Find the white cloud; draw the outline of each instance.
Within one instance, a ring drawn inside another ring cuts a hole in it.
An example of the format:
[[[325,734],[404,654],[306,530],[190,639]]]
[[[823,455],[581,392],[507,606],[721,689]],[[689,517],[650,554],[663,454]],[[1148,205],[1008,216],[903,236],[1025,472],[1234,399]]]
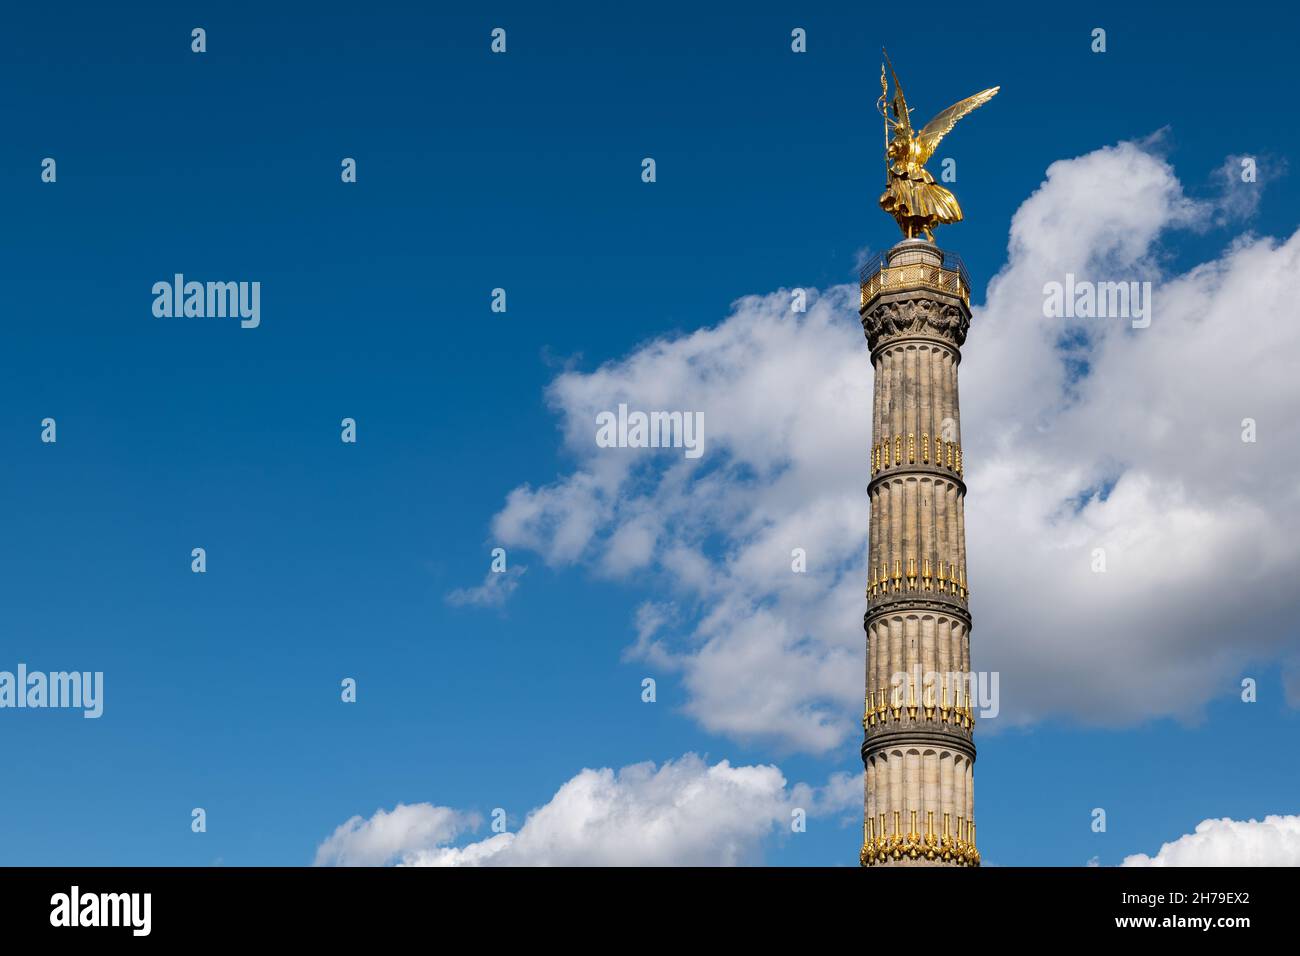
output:
[[[1206,820],[1197,825],[1195,832],[1163,845],[1155,857],[1139,854],[1126,857],[1121,866],[1130,867],[1232,866],[1300,866],[1300,816],[1266,816],[1263,821],[1235,821],[1228,818]]]
[[[354,816],[338,827],[330,837],[318,847],[314,865],[359,866],[381,866],[407,855],[447,843],[463,831],[478,826],[478,816],[463,814],[445,807],[435,807],[426,803],[414,805],[399,804],[391,811],[378,810],[369,820]]]
[[[450,605],[459,606],[498,607],[504,604],[518,586],[520,577],[527,571],[523,566],[516,565],[500,572],[490,570],[486,573],[482,584],[476,587],[455,589],[447,594],[445,599]]]
[[[1164,272],[1161,241],[1183,228],[1207,229],[1234,200],[1200,203],[1187,199],[1172,168],[1146,145],[1124,144],[1053,164],[1011,223],[1008,264],[990,283],[964,351],[961,394],[975,666],[1001,672],[1001,722],[1024,723],[1055,714],[1113,726],[1165,715],[1193,718],[1212,696],[1232,692],[1246,663],[1280,659],[1298,648],[1288,581],[1300,574],[1300,378],[1293,371],[1300,344],[1300,233],[1283,242],[1241,235],[1217,259],[1178,275]],[[836,287],[812,296],[807,314],[791,314],[788,292],[742,298],[722,323],[679,338],[655,340],[589,373],[567,370],[547,390],[575,469],[544,488],[516,487],[492,523],[495,539],[603,577],[633,576],[656,594],[651,611],[641,610],[628,654],[679,672],[688,694],[687,710],[709,731],[811,752],[827,752],[854,734],[863,691],[863,632],[871,371],[856,314],[856,288]],[[710,442],[702,459],[685,461],[678,450],[597,449],[594,416],[623,402],[634,408],[704,412]],[[1150,280],[1155,284],[1152,325],[1133,330],[1125,320],[1044,319],[1043,286],[1068,274],[1097,281]],[[807,549],[808,574],[790,573],[790,550]],[[1258,442],[1241,442],[1242,419],[1258,422]],[[1090,571],[1095,548],[1106,551],[1107,573]]]
[[[782,827],[789,828],[793,809],[802,808],[810,817],[831,814],[862,805],[862,784],[859,774],[836,774],[820,789],[800,783],[788,788],[779,768],[769,765],[734,767],[725,760],[711,766],[693,753],[658,766],[648,762],[619,769],[585,769],[564,784],[547,804],[531,812],[517,833],[503,833],[459,847],[449,845],[472,818],[451,809],[424,804],[397,807],[391,814],[380,810],[368,821],[354,816],[318,848],[316,865],[369,865],[393,861],[415,866],[497,865],[518,866],[585,865],[734,865],[759,861],[764,843]]]
[[[562,414],[567,443],[581,461],[581,470],[549,487],[515,489],[494,521],[493,536],[511,546],[533,548],[555,566],[585,560],[599,576],[615,576],[630,571],[659,578],[670,601],[663,602],[650,629],[643,619],[638,647],[654,649],[658,665],[680,668],[692,690],[690,710],[712,729],[743,737],[761,736],[779,722],[797,745],[826,750],[843,736],[836,725],[846,704],[861,693],[861,634],[852,627],[858,604],[859,557],[866,547],[861,451],[869,444],[864,405],[870,400],[870,370],[855,328],[843,322],[850,291],[840,288],[812,303],[807,316],[791,316],[786,295],[746,299],[731,320],[683,339],[651,343],[624,361],[589,374],[565,373],[551,386],[550,401]],[[710,449],[696,462],[679,453],[595,448],[595,415],[629,397],[634,408],[704,411]],[[790,573],[792,547],[806,547],[816,576]],[[717,562],[707,548],[709,538],[723,534],[731,559]],[[693,634],[680,635],[661,629],[665,620],[689,620]],[[840,415],[834,428],[818,419],[831,407],[864,410]],[[813,641],[794,621],[809,622],[821,633]]]
[[[1289,164],[1285,157],[1264,156],[1229,155],[1218,171],[1217,185],[1221,191],[1217,206],[1216,225],[1226,224],[1234,219],[1248,218],[1258,210],[1263,194],[1263,186],[1266,182],[1286,176]],[[1246,181],[1247,163],[1254,178]]]

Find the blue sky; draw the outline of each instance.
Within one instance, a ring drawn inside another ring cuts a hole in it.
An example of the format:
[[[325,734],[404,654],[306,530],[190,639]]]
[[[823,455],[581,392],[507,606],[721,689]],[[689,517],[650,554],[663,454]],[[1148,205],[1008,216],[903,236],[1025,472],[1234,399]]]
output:
[[[894,225],[879,211],[878,49],[885,43],[920,114],[997,83],[1003,92],[949,138],[968,220],[939,237],[964,257],[978,289],[1006,263],[1008,222],[1054,162],[1167,128],[1165,154],[1191,195],[1213,195],[1226,156],[1290,157],[1298,147],[1291,92],[1274,71],[1291,58],[1294,28],[1225,24],[1221,6],[1181,6],[1177,16],[1127,3],[1080,7],[931,5],[942,30],[900,22],[898,9],[847,4],[662,4],[620,12],[598,4],[438,11],[425,5],[177,4],[9,9],[0,32],[0,79],[9,129],[1,152],[3,331],[0,593],[0,666],[104,671],[105,716],[94,722],[63,711],[0,711],[0,743],[13,771],[0,799],[0,864],[304,864],[339,823],[405,801],[509,813],[513,826],[579,770],[701,754],[742,764],[777,762],[790,782],[861,770],[856,741],[821,755],[710,733],[683,711],[685,692],[666,674],[653,707],[639,700],[644,664],[626,660],[635,609],[655,588],[512,553],[529,571],[503,608],[452,607],[445,595],[480,582],[490,560],[492,519],[514,487],[546,485],[572,466],[543,391],[565,367],[590,371],[652,339],[717,324],[741,295],[852,282],[860,256],[895,241]],[[1282,702],[1277,661],[1260,661],[1261,703],[1242,708],[1227,685],[1199,723],[1160,718],[1100,731],[1060,717],[980,739],[976,794],[984,859],[997,864],[1076,864],[1154,850],[1209,817],[1296,813],[1297,769],[1271,756],[1289,749],[1300,721]],[[262,326],[152,317],[150,286],[179,272],[196,279],[261,281]],[[860,818],[848,811],[767,843],[764,859],[779,864],[853,864]],[[1295,176],[1279,175],[1247,227],[1260,235],[1290,236],[1300,207]],[[1164,253],[1175,270],[1218,255],[1237,230],[1186,231]],[[505,26],[510,52],[490,56],[488,32]],[[1109,807],[1109,833],[1090,833],[1088,812]],[[359,703],[338,702],[343,676],[359,680]],[[342,417],[358,420],[358,444],[339,442]],[[1108,29],[1108,53],[1089,52],[1092,27]],[[342,157],[358,159],[358,183],[339,182]],[[207,809],[208,833],[190,833],[190,808]],[[794,26],[808,29],[808,54],[789,52]],[[192,27],[207,28],[208,53],[190,53]],[[190,573],[191,548],[207,549],[208,573]],[[508,313],[489,311],[492,288],[508,289]],[[39,442],[44,417],[58,420],[57,445]],[[642,157],[656,158],[658,182],[640,182]],[[38,178],[45,156],[58,160],[57,184]]]

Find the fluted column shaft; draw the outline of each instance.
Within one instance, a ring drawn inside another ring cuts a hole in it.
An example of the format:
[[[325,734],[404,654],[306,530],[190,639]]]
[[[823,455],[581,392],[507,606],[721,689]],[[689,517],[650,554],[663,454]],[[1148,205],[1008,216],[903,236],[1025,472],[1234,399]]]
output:
[[[865,809],[863,863],[978,865],[973,818],[974,713],[970,697],[970,625],[964,528],[964,487],[957,374],[970,314],[963,272],[945,267],[943,253],[927,242],[911,239],[896,246],[861,310],[874,368],[870,496],[866,690],[863,755]]]

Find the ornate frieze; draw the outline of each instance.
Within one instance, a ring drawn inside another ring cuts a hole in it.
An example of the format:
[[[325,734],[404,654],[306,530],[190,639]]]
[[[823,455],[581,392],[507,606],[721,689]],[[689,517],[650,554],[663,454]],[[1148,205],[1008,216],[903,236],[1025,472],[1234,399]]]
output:
[[[946,302],[930,296],[923,290],[898,297],[880,298],[864,307],[861,313],[861,322],[872,351],[897,339],[922,337],[941,340],[959,348],[964,343],[970,324],[970,313],[963,305]]]

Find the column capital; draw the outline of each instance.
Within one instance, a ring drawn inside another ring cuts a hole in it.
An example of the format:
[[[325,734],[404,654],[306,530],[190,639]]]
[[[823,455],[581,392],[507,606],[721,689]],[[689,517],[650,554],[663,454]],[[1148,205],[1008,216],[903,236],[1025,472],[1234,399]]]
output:
[[[971,314],[968,307],[962,300],[927,288],[876,296],[860,310],[862,326],[872,352],[905,339],[918,339],[941,342],[957,349],[964,344],[970,325]]]

